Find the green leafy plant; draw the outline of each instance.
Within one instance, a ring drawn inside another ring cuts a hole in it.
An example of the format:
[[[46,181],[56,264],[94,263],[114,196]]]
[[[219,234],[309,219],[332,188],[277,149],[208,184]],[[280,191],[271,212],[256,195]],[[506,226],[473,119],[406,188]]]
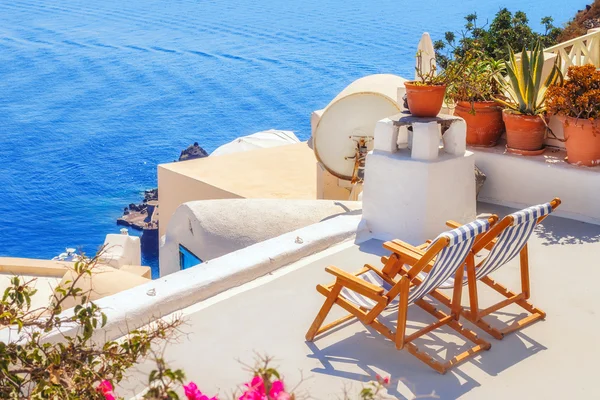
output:
[[[454,59],[447,65],[446,70],[451,70],[456,71],[451,74],[456,77],[449,83],[446,94],[446,98],[452,102],[464,101],[469,102],[473,105],[474,102],[493,101],[501,92],[501,86],[499,82],[502,78],[505,71],[505,62],[494,60],[478,50],[472,49],[463,55]]]
[[[89,300],[90,293],[77,286],[84,277],[93,277],[94,270],[102,258],[102,250],[91,259],[84,256],[74,264],[72,278],[56,288],[48,306],[31,309],[32,299],[36,292],[32,285],[36,279],[25,280],[16,276],[12,278],[0,301],[0,327],[14,330],[17,336],[7,342],[0,341],[0,399],[123,400],[115,387],[126,377],[126,372],[139,363],[148,359],[156,363],[156,368],[148,375],[148,389],[138,398],[146,400],[218,400],[217,396],[209,397],[193,382],[186,383],[184,370],[170,368],[162,357],[156,355],[154,349],[156,345],[173,339],[183,321],[177,316],[170,321],[158,320],[141,329],[131,331],[121,339],[100,344],[93,340],[94,333],[106,326],[107,317],[98,306]],[[250,368],[251,379],[239,387],[237,400],[295,400],[294,387],[289,390],[278,370],[271,366],[272,358],[260,357],[254,367]],[[377,376],[375,381],[368,382],[357,397],[363,400],[383,400],[383,390],[390,379]],[[76,300],[76,306],[70,310],[62,310],[69,300]]]
[[[438,73],[438,71],[435,59],[430,59],[428,67],[425,69],[422,51],[418,51],[416,55],[416,64],[415,69],[418,79],[413,82],[415,84],[421,86],[438,86],[445,85],[453,79],[447,72],[443,70]]]
[[[32,286],[35,279],[27,280],[14,276],[0,300],[0,327],[14,330],[13,340],[6,342],[0,341],[0,399],[109,399],[102,390],[95,390],[101,383],[106,390],[109,382],[117,383],[123,379],[125,372],[148,355],[152,345],[170,338],[182,322],[177,317],[170,322],[158,321],[143,329],[132,331],[121,340],[97,344],[92,339],[93,333],[107,324],[107,318],[98,306],[89,300],[89,293],[78,287],[78,282],[91,275],[101,259],[101,251],[91,259],[84,257],[73,265],[73,278],[56,287],[48,306],[32,309],[31,300],[36,293]],[[69,313],[62,310],[68,299],[75,299],[77,304]],[[49,340],[49,335],[58,335],[59,340]]]
[[[548,87],[558,82],[562,82],[562,75],[557,65],[556,59],[552,69],[544,81],[543,77],[544,55],[541,43],[538,41],[529,53],[524,46],[518,61],[513,50],[509,46],[509,60],[506,64],[507,79],[499,79],[498,82],[502,86],[504,94],[494,99],[512,112],[525,115],[539,115],[545,112],[545,100]]]
[[[554,25],[552,17],[545,17],[541,19],[543,33],[537,33],[531,28],[526,14],[520,10],[514,13],[503,7],[495,16],[491,23],[482,26],[478,26],[478,17],[476,13],[469,14],[465,18],[466,22],[464,28],[458,35],[453,32],[446,32],[443,40],[439,40],[434,43],[437,62],[444,69],[452,59],[463,56],[472,49],[482,51],[486,56],[496,60],[508,60],[508,47],[517,48],[522,48],[528,44],[539,40],[543,47],[549,47],[557,43],[562,30]]]

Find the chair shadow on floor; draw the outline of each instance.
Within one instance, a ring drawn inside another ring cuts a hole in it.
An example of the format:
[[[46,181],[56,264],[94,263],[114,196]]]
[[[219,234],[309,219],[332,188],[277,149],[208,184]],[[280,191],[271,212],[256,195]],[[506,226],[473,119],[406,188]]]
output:
[[[387,386],[387,395],[402,399],[425,398],[455,399],[479,386],[479,382],[467,373],[474,365],[483,372],[493,376],[546,348],[521,332],[513,333],[501,341],[497,341],[477,329],[471,324],[465,321],[460,321],[492,344],[491,349],[463,364],[457,366],[444,375],[440,375],[405,350],[398,351],[392,342],[373,330],[365,327],[356,320],[352,320],[318,338],[313,342],[306,342],[309,349],[308,357],[316,359],[322,364],[322,368],[315,368],[311,372],[340,377],[354,381],[359,385],[374,379],[378,373],[389,376],[391,384]],[[455,335],[451,329],[444,328],[431,332],[414,342],[434,358],[450,358],[464,351],[469,345]],[[411,306],[409,310],[409,328],[418,329],[422,323],[429,323],[430,316],[421,310]],[[379,319],[386,325],[394,329],[396,314],[392,312]]]

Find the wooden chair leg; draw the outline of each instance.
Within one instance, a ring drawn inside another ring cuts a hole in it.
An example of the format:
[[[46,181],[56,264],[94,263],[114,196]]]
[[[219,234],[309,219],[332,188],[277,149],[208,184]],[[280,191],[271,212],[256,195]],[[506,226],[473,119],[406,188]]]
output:
[[[305,337],[307,341],[313,341],[316,335],[335,302],[343,286],[337,283],[328,291],[329,293],[323,305],[319,311],[315,319],[311,325]],[[317,288],[320,293],[323,289],[328,290],[323,287],[319,284],[320,288]],[[330,329],[338,325],[343,322],[339,322],[337,325],[329,326],[333,324],[329,324],[328,327]],[[322,333],[323,331],[319,332]]]
[[[410,283],[408,277],[403,277],[400,283],[401,287],[400,298],[398,312],[398,317],[396,334],[395,343],[397,349],[400,350],[404,348],[405,342],[405,334],[407,318],[408,298],[409,291],[409,287]]]
[[[469,312],[464,314],[465,318],[473,323],[496,339],[500,340],[504,338],[506,334],[511,333],[546,317],[546,313],[535,306],[526,300],[529,293],[529,283],[528,264],[521,259],[521,276],[523,293],[519,294],[513,292],[504,286],[496,282],[488,276],[482,278],[480,281],[500,294],[507,298],[507,299],[493,305],[484,310],[480,311],[477,306],[471,305],[471,310],[477,310],[476,313]],[[484,316],[501,309],[513,303],[520,306],[527,311],[529,315],[518,320],[504,329],[500,329],[492,326],[483,319]],[[524,252],[520,253],[522,257],[527,255],[527,251],[524,247]],[[471,278],[469,275],[469,285],[471,285]],[[474,292],[477,297],[477,291],[475,288]]]
[[[452,314],[457,321],[460,316],[462,309],[461,301],[462,295],[464,268],[463,266],[460,266],[455,273],[453,294],[452,301],[450,309]],[[474,264],[474,257],[472,253],[467,256],[466,265]]]
[[[522,291],[525,295],[525,299],[529,299],[530,295],[530,283],[529,274],[528,251],[528,247],[526,243],[520,253],[521,280]]]
[[[471,319],[475,321],[479,319],[478,315],[478,311],[479,307],[478,300],[477,284],[476,273],[475,269],[474,258],[473,257],[473,262],[468,264],[467,265],[467,276],[469,295],[469,301],[470,307],[469,314]]]
[[[441,322],[443,321],[442,325],[447,325],[454,330],[460,335],[476,345],[473,346],[444,363],[435,360],[425,352],[421,351],[412,343],[406,343],[405,346],[409,352],[427,364],[439,373],[444,374],[452,367],[472,357],[478,353],[491,348],[491,344],[478,336],[475,332],[468,330],[464,326],[454,319],[452,315],[448,315],[437,309],[432,305],[421,299],[414,303],[438,319],[438,322],[420,330],[425,333],[434,330],[429,328],[435,326],[435,328],[439,327]],[[417,338],[418,336],[413,334]]]
[[[407,343],[406,348],[410,353],[429,366],[436,371],[441,374],[446,374],[447,370],[442,363],[435,360],[435,359],[425,352],[420,350],[415,344],[411,343]]]

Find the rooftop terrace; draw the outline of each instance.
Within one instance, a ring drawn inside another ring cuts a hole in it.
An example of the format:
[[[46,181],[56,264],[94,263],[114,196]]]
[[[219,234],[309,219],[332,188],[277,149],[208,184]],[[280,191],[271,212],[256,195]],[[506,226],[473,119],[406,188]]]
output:
[[[600,354],[597,333],[600,324],[595,314],[599,304],[596,285],[600,278],[600,271],[594,267],[600,250],[600,226],[550,216],[538,227],[529,244],[533,303],[548,313],[546,319],[498,341],[480,331],[468,322],[462,321],[492,343],[491,350],[453,369],[445,375],[440,375],[405,351],[397,351],[391,342],[357,322],[351,322],[311,343],[305,342],[304,335],[324,299],[315,289],[316,284],[332,281],[323,268],[332,264],[351,272],[357,270],[366,262],[379,266],[379,257],[386,253],[377,240],[340,244],[181,310],[188,322],[183,329],[187,334],[180,342],[167,347],[165,358],[175,367],[184,367],[189,378],[197,382],[202,391],[211,395],[218,393],[224,398],[248,376],[241,362],[252,364],[256,354],[267,354],[276,358],[276,364],[290,384],[301,383],[295,393],[321,399],[340,398],[345,389],[352,399],[361,388],[361,384],[378,374],[392,377],[387,395],[403,399],[432,395],[443,399],[464,398],[590,398],[594,396],[596,373],[593,362]],[[419,340],[438,358],[461,352],[462,340],[447,330],[441,328]],[[514,260],[491,276],[509,287],[519,284],[518,262]],[[415,329],[432,320],[428,314],[413,306],[409,310],[409,327]],[[134,394],[144,387],[146,379],[135,376],[122,389]],[[512,209],[480,203],[477,211],[506,215]],[[510,322],[521,310],[508,308],[509,312],[491,314],[500,322]],[[175,275],[197,276],[206,268],[201,265]],[[482,289],[481,298],[482,305],[496,297]],[[393,313],[384,322],[394,325]],[[150,365],[141,365],[140,371],[147,369]],[[341,315],[338,309],[331,317]],[[462,297],[467,305],[468,294]]]

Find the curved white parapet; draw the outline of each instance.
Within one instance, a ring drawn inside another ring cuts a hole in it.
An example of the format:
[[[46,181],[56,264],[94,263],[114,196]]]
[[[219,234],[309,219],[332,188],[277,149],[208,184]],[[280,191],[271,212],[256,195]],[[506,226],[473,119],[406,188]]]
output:
[[[180,246],[202,261],[208,261],[232,252],[280,235],[350,211],[359,210],[363,205],[359,202],[346,202],[327,200],[243,199],[212,200],[195,201],[182,204],[176,211],[170,221],[160,249],[160,275],[165,276],[180,270]]]
[[[361,215],[346,214],[278,236],[204,263],[201,268],[192,268],[169,275],[111,296],[100,299],[96,303],[107,316],[108,322],[103,329],[95,331],[93,340],[100,343],[122,337],[125,332],[141,327],[151,322],[250,281],[303,258],[320,252],[337,244],[356,239],[362,241],[369,237],[369,233],[361,220]],[[0,340],[6,343],[20,339],[13,328],[0,329]],[[60,331],[50,332],[47,337],[48,341],[61,340],[66,335],[72,335],[67,326],[63,326]],[[73,310],[63,312],[67,317]]]

